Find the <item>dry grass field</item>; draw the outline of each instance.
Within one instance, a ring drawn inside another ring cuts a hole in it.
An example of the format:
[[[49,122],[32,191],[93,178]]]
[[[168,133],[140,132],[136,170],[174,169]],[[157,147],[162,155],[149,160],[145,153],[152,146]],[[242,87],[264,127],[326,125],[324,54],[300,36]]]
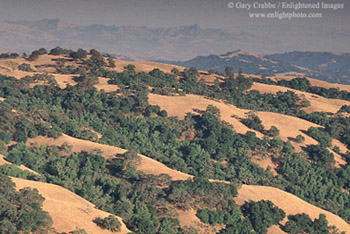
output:
[[[149,103],[153,105],[159,105],[161,108],[166,110],[170,116],[176,116],[181,119],[189,112],[195,112],[199,110],[204,111],[208,105],[215,105],[220,111],[221,119],[231,124],[236,132],[244,134],[248,131],[256,132],[258,137],[262,137],[263,134],[254,130],[250,129],[239,121],[239,118],[245,118],[249,111],[247,110],[238,108],[233,105],[217,101],[207,99],[203,97],[195,95],[177,96],[162,96],[154,94],[149,94]],[[269,112],[258,112],[255,114],[260,118],[265,129],[269,129],[273,126],[276,126],[280,131],[280,138],[285,141],[294,138],[298,135],[303,135],[306,140],[302,143],[291,142],[297,151],[301,151],[301,147],[304,147],[310,144],[317,144],[317,141],[304,133],[309,127],[319,127],[319,126],[305,120],[290,116]],[[345,162],[339,155],[334,152],[331,153],[334,153],[337,166],[346,164]],[[346,148],[343,144],[338,141],[334,141],[334,145],[339,145],[342,149]]]
[[[339,230],[343,231],[350,232],[350,228],[349,224],[339,217],[331,213],[321,209],[304,201],[297,197],[289,193],[283,191],[276,188],[264,186],[243,185],[238,191],[238,195],[235,200],[238,204],[242,204],[246,201],[253,200],[251,201],[269,200],[279,207],[285,211],[287,216],[290,215],[305,213],[309,215],[311,219],[318,218],[319,214],[325,214],[330,226],[331,225],[336,226]]]
[[[110,214],[95,208],[93,204],[66,189],[56,185],[32,181],[16,178],[11,179],[15,183],[18,190],[22,188],[28,187],[37,189],[40,194],[45,198],[43,205],[43,209],[49,213],[53,221],[53,226],[58,233],[62,233],[69,232],[78,228],[83,228],[88,234],[108,234],[115,233],[99,227],[92,221],[96,218],[103,218],[109,216]],[[121,218],[117,217],[122,224],[120,233],[124,234],[129,232]]]

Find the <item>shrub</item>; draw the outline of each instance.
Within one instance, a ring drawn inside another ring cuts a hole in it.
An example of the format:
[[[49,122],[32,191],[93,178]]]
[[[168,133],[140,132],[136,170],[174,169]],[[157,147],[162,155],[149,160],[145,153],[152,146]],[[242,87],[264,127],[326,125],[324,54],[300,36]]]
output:
[[[333,149],[333,151],[337,153],[337,154],[341,154],[340,149],[338,146],[334,146]]]
[[[174,75],[179,75],[180,73],[180,71],[176,68],[172,68],[171,73]]]
[[[84,50],[80,48],[79,50],[78,48],[77,52],[74,51],[70,52],[69,56],[75,60],[79,60],[79,59],[81,60],[85,58],[86,58],[87,54],[87,51]]]
[[[99,81],[97,76],[89,75],[80,75],[79,77],[75,77],[72,79],[77,82],[77,86],[79,89],[86,90],[93,88],[94,85],[98,84]]]
[[[8,148],[4,141],[0,140],[0,154],[5,155],[7,154]]]
[[[110,57],[106,60],[108,60],[108,67],[113,68],[117,67],[116,66],[113,58],[111,57]]]
[[[1,202],[0,211],[1,214],[0,219],[0,233],[47,233],[52,227],[52,220],[48,213],[42,210],[42,204],[45,199],[40,195],[36,189],[23,188],[16,192],[15,185],[9,177],[0,174],[0,198]]]
[[[343,105],[338,111],[337,113],[344,113],[342,112],[350,113],[350,105]]]
[[[330,147],[332,144],[332,138],[326,133],[322,131],[317,128],[313,127],[311,127],[307,130],[307,134],[319,142],[319,144],[323,147]]]
[[[332,164],[335,162],[334,159],[334,155],[320,145],[308,145],[306,149],[307,152],[311,160],[315,161],[316,163],[321,165],[328,164]]]
[[[263,131],[264,127],[263,127],[261,119],[255,114],[252,112],[251,111],[248,115],[248,118],[242,120],[242,123],[246,125],[248,127],[257,131]]]
[[[76,230],[68,232],[70,233],[68,234],[87,234],[87,233],[84,229],[76,228]]]
[[[166,110],[161,110],[163,111],[160,111],[158,115],[161,117],[165,117],[164,118],[168,116],[168,114]]]
[[[285,216],[285,212],[276,206],[270,201],[267,201],[264,200],[256,202],[251,201],[247,202],[241,207],[242,213],[243,213],[245,217],[249,218],[250,221],[255,231],[259,233],[267,233],[267,227],[278,224]]]
[[[328,226],[328,222],[324,214],[320,214],[318,219],[316,219],[312,221],[308,214],[302,213],[304,214],[300,214],[292,215],[288,216],[288,221],[284,226],[283,230],[286,232],[293,234],[304,233],[314,233],[325,234],[329,233]]]
[[[19,65],[18,68],[19,70],[24,71],[30,72],[34,72],[35,71],[31,68],[30,64],[24,63],[23,63]]]
[[[109,230],[113,232],[119,232],[121,229],[121,223],[112,215],[108,215],[110,216],[103,218],[105,219],[97,218],[93,221],[99,226],[102,228]]]
[[[128,151],[123,154],[125,162],[125,165],[130,165],[137,166],[141,164],[141,158],[136,152],[130,151]]]
[[[51,49],[49,53],[49,55],[64,55],[69,53],[69,50],[61,48],[62,47],[57,47],[52,49]]]
[[[303,143],[305,141],[305,137],[299,134],[299,135],[296,136],[295,141],[298,143]]]
[[[215,70],[213,69],[209,69],[208,72],[209,75],[214,74],[215,74]]]
[[[38,59],[40,54],[38,53],[33,53],[26,59],[29,61],[34,61]]]
[[[36,74],[32,76],[27,76],[23,77],[21,81],[23,82],[34,83],[43,82],[44,84],[57,85],[56,79],[55,78],[52,74],[44,73],[42,74]]]
[[[9,59],[7,58],[11,59],[18,58],[19,56],[19,54],[17,53],[9,53],[11,54],[7,53],[1,53],[0,55],[0,59]]]
[[[27,136],[26,132],[22,129],[18,129],[13,135],[13,140],[17,142],[21,142],[25,143],[26,142],[28,137]]]
[[[206,208],[207,209],[199,210],[201,211],[197,212],[197,215],[203,223],[208,223],[211,225],[221,224],[224,223],[224,219],[225,215],[223,212],[219,211],[213,211]]]
[[[271,126],[271,127],[268,131],[268,135],[272,137],[274,137],[278,136],[280,132],[278,128],[275,126]]]
[[[11,140],[12,138],[12,134],[8,132],[1,131],[0,134],[0,141],[1,139],[4,143],[8,144]]]

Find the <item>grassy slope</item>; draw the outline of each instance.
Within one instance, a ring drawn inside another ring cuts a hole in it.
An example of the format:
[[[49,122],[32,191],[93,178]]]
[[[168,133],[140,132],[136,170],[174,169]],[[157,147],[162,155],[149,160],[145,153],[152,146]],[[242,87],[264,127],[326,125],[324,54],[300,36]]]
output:
[[[341,100],[337,99],[324,98],[324,97],[318,95],[300,91],[285,87],[273,85],[264,84],[255,82],[251,88],[250,90],[256,90],[260,92],[261,93],[270,93],[274,94],[280,91],[281,92],[285,92],[290,91],[294,92],[300,97],[304,97],[310,102],[310,106],[302,109],[308,113],[315,112],[326,112],[335,113],[344,105],[350,105],[350,101]]]
[[[207,99],[203,97],[195,95],[177,96],[162,96],[154,94],[149,94],[149,103],[153,105],[159,105],[161,108],[166,110],[170,116],[175,116],[182,118],[189,112],[194,112],[197,110],[205,110],[208,105],[214,105],[221,111],[221,119],[231,124],[234,128],[236,132],[244,134],[248,131],[252,131],[256,132],[258,137],[262,137],[261,133],[250,129],[241,123],[238,119],[241,118],[245,118],[249,110],[241,109],[229,104],[217,101]],[[265,128],[268,129],[273,125],[277,127],[280,131],[280,138],[285,141],[292,137],[295,138],[298,134],[305,136],[305,141],[299,144],[295,142],[292,142],[297,151],[301,151],[301,147],[311,144],[317,144],[317,141],[302,132],[307,130],[310,127],[319,127],[319,126],[305,120],[290,116],[269,112],[256,112]],[[334,152],[336,162],[339,166],[345,164],[345,162],[339,155]],[[342,143],[334,141],[337,145]],[[181,108],[177,107],[181,106]]]
[[[64,231],[75,229],[78,225],[73,225],[79,223],[90,233],[96,232],[94,230],[88,231],[92,224],[94,228],[98,227],[91,222],[91,217],[86,217],[84,221],[89,220],[89,223],[80,222],[81,215],[87,215],[87,206],[92,205],[83,199],[58,186],[12,178],[19,188],[28,186],[38,188],[40,192],[46,197],[47,203],[51,202],[52,206],[62,207],[62,212],[66,210],[64,207],[68,204],[65,198],[69,197],[78,204],[69,204],[74,210],[70,219],[64,219],[68,217],[59,212],[59,209],[52,210],[50,213],[53,218],[56,229]],[[217,106],[221,112],[221,118],[234,126],[236,132],[240,133],[244,133],[251,130],[241,123],[237,118],[244,118],[248,110],[239,109],[234,106],[210,100],[194,95],[189,95],[182,97],[169,97],[150,94],[149,99],[150,104],[156,104],[167,110],[170,116],[177,116],[182,119],[187,112],[194,112],[196,109],[203,110],[210,104]],[[339,229],[349,231],[350,227],[346,222],[339,217],[303,201],[292,195],[276,188],[257,186],[243,185],[240,191],[236,201],[269,199],[282,208],[288,214],[302,213],[304,212],[315,218],[321,212],[327,215],[330,225],[336,225]],[[315,140],[303,134],[300,130],[306,130],[311,126],[316,126],[306,121],[294,117],[286,116],[274,113],[262,112],[256,114],[261,118],[266,129],[273,125],[280,129],[280,136],[284,141],[290,137],[295,137],[299,134],[304,135],[305,139],[304,144],[299,145],[295,143],[295,147],[298,149],[306,144],[316,144]],[[52,139],[41,137],[29,140],[28,143],[48,144],[61,145],[64,141],[73,146],[73,151],[90,150],[98,148],[104,152],[103,156],[108,158],[112,155],[123,153],[125,150],[115,147],[82,140],[64,135],[57,139]],[[20,78],[26,75],[33,75],[33,72],[28,72],[18,71],[17,66],[22,63],[30,63],[33,69],[36,65],[54,65],[52,58],[60,58],[57,56],[51,56],[45,55],[32,63],[20,58],[0,61],[0,73]],[[145,173],[158,175],[162,173],[169,174],[175,180],[180,180],[187,179],[189,175],[169,168],[159,162],[141,155],[143,161],[137,169]],[[148,72],[156,67],[165,72],[170,72],[174,65],[170,65],[139,61],[135,62],[128,62],[115,60],[117,66],[116,70],[120,71],[122,67],[131,64],[135,65],[137,71],[143,71]],[[327,108],[327,106],[317,106],[318,100],[325,104],[333,107],[332,111],[345,101],[334,100],[330,101],[314,97],[310,97],[310,94],[303,94],[308,98],[315,98],[310,100],[312,107],[316,110]],[[327,88],[335,87],[341,89],[350,91],[350,86],[343,85],[331,84],[321,81],[310,79],[311,84]],[[68,83],[72,84],[76,83],[72,79],[74,75],[70,75],[54,74],[57,81],[62,88]],[[108,84],[106,78],[100,78],[96,88],[103,89],[108,92],[116,90],[119,87]],[[203,72],[201,77],[208,81],[213,81],[216,77]],[[268,88],[273,89],[277,87],[257,87],[256,84],[252,87],[265,92],[272,92]],[[103,217],[108,214],[89,207],[88,212],[96,212]],[[192,220],[197,220],[194,215],[185,214],[178,218],[183,221],[186,216]],[[284,233],[277,227],[271,227],[268,233]],[[339,146],[344,153],[346,149],[339,141],[333,140],[333,144]],[[45,68],[42,66],[37,71],[51,71],[51,67]],[[275,79],[291,79],[291,77],[280,75]],[[345,163],[337,154],[336,159],[338,164]],[[272,162],[259,161],[261,165],[266,164],[272,164]],[[256,132],[259,137],[262,137],[262,133]],[[49,191],[57,191],[56,195]],[[176,67],[181,71],[183,67]],[[44,204],[44,208],[48,206]]]
[[[26,187],[36,188],[45,199],[43,209],[49,213],[53,220],[53,225],[56,231],[60,233],[72,231],[77,229],[77,227],[85,229],[86,233],[97,234],[109,234],[114,232],[99,228],[93,221],[97,217],[103,218],[108,216],[111,214],[97,209],[95,209],[93,204],[66,189],[56,185],[32,181],[16,178],[11,178],[16,185],[16,189],[20,189]],[[122,220],[118,217],[119,220],[122,224],[120,233],[124,234],[129,232]]]
[[[252,200],[256,201],[263,200],[270,200],[275,204],[285,211],[287,215],[291,214],[304,213],[308,214],[312,219],[317,218],[320,213],[326,214],[329,225],[334,225],[340,229],[349,232],[350,230],[350,225],[338,216],[331,213],[308,203],[297,197],[291,194],[276,188],[264,186],[244,185],[238,190],[238,195],[235,199],[239,205],[245,201]],[[112,154],[125,152],[125,150],[115,147],[82,140],[67,136],[63,136],[55,140],[48,138],[38,137],[34,139],[30,139],[29,142],[34,143],[59,145],[65,142],[73,146],[73,151],[90,150],[97,148],[103,150],[103,156],[109,158]],[[148,174],[158,175],[163,173],[168,174],[176,180],[180,180],[187,179],[190,175],[171,169],[164,165],[154,160],[150,159],[143,155],[141,165],[138,170]],[[198,218],[196,218],[195,213],[189,211],[187,212],[179,212],[179,218],[180,222],[183,226],[190,224],[203,228],[205,225],[198,225]],[[281,233],[278,227],[274,227],[270,229],[269,233]]]

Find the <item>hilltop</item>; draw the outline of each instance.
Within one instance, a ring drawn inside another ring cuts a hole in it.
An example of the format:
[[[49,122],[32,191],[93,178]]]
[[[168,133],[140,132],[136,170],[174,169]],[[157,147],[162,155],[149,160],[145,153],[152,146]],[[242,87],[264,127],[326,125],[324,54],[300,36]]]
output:
[[[313,79],[278,74],[262,78],[253,74],[229,72],[218,74],[183,66],[143,61],[124,61],[108,56],[102,56],[98,50],[68,50],[57,47],[49,51],[40,49],[25,57],[14,56],[0,60],[0,155],[0,168],[1,180],[23,197],[36,202],[36,212],[51,218],[52,222],[17,225],[18,230],[33,230],[40,228],[58,233],[83,229],[88,233],[134,232],[140,233],[255,233],[350,232],[350,197],[349,140],[350,86],[333,84]],[[245,52],[238,51],[221,56],[221,59],[246,58],[277,65],[273,59]],[[75,26],[58,22],[55,27],[70,28]],[[1,190],[0,196],[7,198],[9,208],[12,200]],[[24,186],[36,189],[25,193]],[[16,185],[6,182],[8,175]],[[19,221],[25,220],[25,216],[19,216]]]

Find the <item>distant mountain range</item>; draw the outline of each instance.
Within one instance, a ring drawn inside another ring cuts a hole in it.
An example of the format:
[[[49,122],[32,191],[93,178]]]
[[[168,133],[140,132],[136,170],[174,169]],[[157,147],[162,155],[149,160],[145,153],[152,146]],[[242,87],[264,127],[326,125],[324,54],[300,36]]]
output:
[[[338,29],[316,28],[305,28],[301,26],[290,28],[274,26],[276,30],[270,31],[263,27],[255,28],[248,28],[244,31],[237,30],[233,32],[227,30],[210,28],[203,28],[197,25],[162,28],[155,28],[135,26],[117,26],[95,25],[81,26],[68,23],[59,19],[44,19],[37,21],[18,21],[14,22],[6,21],[0,22],[0,52],[29,52],[43,47],[49,49],[59,46],[71,49],[83,48],[88,49],[94,48],[100,51],[109,53],[124,60],[140,59],[145,60],[154,60],[189,67],[196,67],[203,70],[213,69],[223,73],[226,66],[231,66],[237,70],[241,67],[246,73],[269,76],[279,73],[290,72],[297,72],[304,73],[308,76],[333,82],[349,84],[350,75],[350,53],[312,52],[291,52],[279,54],[264,53],[265,55],[244,52],[236,49],[251,51],[286,51],[290,48],[306,48],[311,51],[329,43],[337,48],[342,47],[347,49],[350,30],[345,30],[340,33]],[[291,38],[296,38],[303,33],[303,44]],[[216,55],[230,50],[237,50],[221,55]],[[193,56],[211,54],[207,56]]]
[[[51,48],[58,46],[74,49],[80,48],[89,49],[93,48],[110,53],[118,54],[141,59],[188,59],[194,55],[206,52],[214,53],[220,51],[226,51],[229,44],[232,44],[232,34],[219,29],[204,29],[196,25],[165,28],[155,28],[132,26],[113,26],[99,25],[81,26],[70,24],[58,19],[45,19],[37,21],[0,22],[0,50],[7,53],[9,50],[24,51],[28,52],[42,47]],[[239,35],[233,37],[240,40]]]
[[[229,52],[225,54],[219,55],[198,56],[192,59],[185,61],[171,61],[157,60],[160,62],[188,67],[195,67],[201,70],[206,70],[213,69],[219,72],[223,72],[227,66],[233,67],[236,73],[240,67],[246,73],[258,75],[273,76],[279,73],[292,72],[302,73],[309,77],[325,80],[329,82],[337,83],[350,84],[350,53],[313,52],[292,52],[280,54],[259,55],[238,50],[233,52]]]
[[[350,30],[333,28],[325,26],[319,27],[308,27],[304,25],[274,25],[271,31],[271,25],[261,26],[243,26],[231,30],[212,28],[205,28],[197,25],[170,27],[154,27],[137,26],[93,25],[84,26],[72,24],[58,19],[45,19],[37,21],[0,21],[0,52],[7,52],[14,51],[27,53],[42,47],[49,49],[59,46],[71,49],[83,48],[88,49],[94,48],[112,54],[145,60],[154,60],[158,59],[183,61],[192,58],[196,55],[219,54],[240,49],[257,53],[271,54],[293,50],[306,51],[319,51],[322,47],[332,51],[350,50],[348,41],[350,37]],[[302,43],[298,40],[302,34]]]

